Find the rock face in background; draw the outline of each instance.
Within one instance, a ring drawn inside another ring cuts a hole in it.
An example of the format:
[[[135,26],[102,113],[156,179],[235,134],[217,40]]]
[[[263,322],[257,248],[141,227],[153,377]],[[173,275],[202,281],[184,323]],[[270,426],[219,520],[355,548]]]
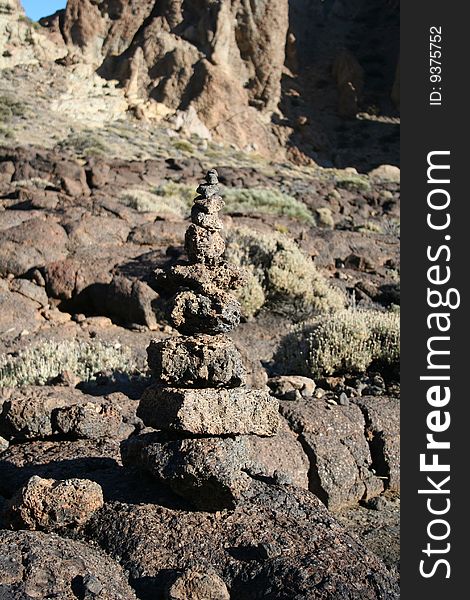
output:
[[[57,40],[53,41],[31,22],[26,17],[23,9],[20,0],[3,0],[0,4],[0,69],[18,64],[36,63],[40,60],[54,60],[64,55],[65,49],[61,43],[57,44]]]
[[[251,139],[260,139],[259,147],[264,150],[275,141],[267,124],[280,101],[282,74],[288,25],[288,0],[250,3],[239,0],[219,2],[208,0],[196,3],[185,0],[112,2],[98,3],[89,0],[70,0],[63,16],[62,32],[70,53],[95,64],[102,76],[120,80],[125,86],[130,105],[142,106],[149,98],[173,111],[196,110],[198,116],[214,137],[246,147]]]

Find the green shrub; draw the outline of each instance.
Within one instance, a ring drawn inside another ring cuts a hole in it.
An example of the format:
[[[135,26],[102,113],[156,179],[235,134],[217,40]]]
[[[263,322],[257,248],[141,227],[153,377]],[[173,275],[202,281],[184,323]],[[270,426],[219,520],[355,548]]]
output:
[[[292,332],[287,335],[280,347],[276,359],[284,373],[318,377],[331,375],[363,373],[373,365],[386,369],[395,374],[398,372],[400,352],[400,315],[396,312],[384,312],[353,309],[348,309],[324,318],[317,318],[296,326]]]
[[[224,198],[226,205],[224,210],[228,213],[239,213],[245,215],[258,213],[285,216],[298,219],[307,223],[314,224],[314,219],[312,214],[304,204],[294,198],[275,189],[265,188],[254,188],[250,189],[238,188],[225,188],[223,192]]]
[[[0,95],[0,121],[5,123],[9,121],[16,116],[20,117],[25,115],[26,111],[24,104],[6,95]]]
[[[0,358],[0,387],[14,387],[26,385],[44,385],[65,371],[69,371],[83,381],[92,381],[99,372],[111,372],[115,375],[122,373],[127,375],[139,372],[138,368],[132,357],[131,350],[116,343],[88,343],[75,340],[71,341],[47,341],[33,347],[22,350],[14,356],[4,356]]]
[[[168,190],[162,193],[158,187],[156,190],[151,191],[140,189],[132,189],[125,192],[121,199],[126,205],[140,212],[153,212],[161,214],[167,214],[174,215],[183,219],[189,214],[188,203],[177,194],[171,195]]]
[[[194,148],[192,144],[188,140],[180,139],[175,139],[177,140],[172,140],[171,144],[175,149],[192,154],[194,153]]]
[[[261,306],[261,290],[264,295],[264,303],[276,310],[294,318],[304,318],[308,315],[335,311],[344,308],[345,300],[343,293],[329,285],[324,276],[317,271],[310,257],[303,253],[293,240],[278,232],[265,234],[245,228],[240,228],[229,231],[227,237],[226,259],[244,267],[250,272],[251,284],[239,294],[245,317],[253,316]],[[253,284],[256,279],[257,285]]]
[[[274,189],[262,188],[247,189],[241,188],[223,188],[222,193],[225,201],[224,214],[241,214],[245,215],[256,214],[270,214],[280,216],[286,216],[314,224],[314,218],[308,209],[303,203],[288,195]],[[153,191],[157,196],[185,203],[189,210],[196,195],[194,185],[170,182],[160,186]]]
[[[91,131],[85,131],[78,133],[72,133],[58,144],[59,149],[64,150],[72,150],[77,154],[84,157],[91,156],[102,156],[106,155],[108,151],[108,147],[100,137],[95,133]]]
[[[336,187],[347,190],[353,192],[368,192],[371,188],[371,184],[369,178],[365,175],[356,174],[342,171],[336,173],[335,179]]]

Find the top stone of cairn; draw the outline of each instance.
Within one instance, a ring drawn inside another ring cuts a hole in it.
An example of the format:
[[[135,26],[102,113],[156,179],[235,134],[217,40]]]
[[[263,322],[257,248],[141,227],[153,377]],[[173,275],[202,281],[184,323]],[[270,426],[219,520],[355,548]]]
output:
[[[225,204],[219,193],[218,176],[216,169],[211,169],[206,176],[205,181],[198,186],[197,191],[199,195],[195,198],[191,213],[191,219],[192,223],[187,230],[185,240],[185,248],[190,262],[194,264],[198,263],[212,265],[220,264],[225,250],[225,242],[218,232],[223,226],[218,214]]]

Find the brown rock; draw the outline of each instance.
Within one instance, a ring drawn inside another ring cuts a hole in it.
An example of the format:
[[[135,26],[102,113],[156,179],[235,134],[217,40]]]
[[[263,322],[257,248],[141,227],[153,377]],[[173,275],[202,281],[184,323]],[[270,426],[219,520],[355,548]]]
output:
[[[152,340],[147,349],[148,363],[153,375],[158,381],[168,385],[177,385],[183,387],[236,387],[246,383],[246,372],[239,352],[230,338],[223,335],[213,336],[203,335],[193,337],[171,338],[164,340]]]
[[[275,479],[280,478],[304,489],[309,489],[309,474],[310,465],[307,455],[298,439],[298,435],[291,431],[285,419],[281,416],[279,424],[279,429],[276,436],[263,438],[253,435],[247,436],[245,440],[249,456],[253,464],[253,471],[267,477]]]
[[[39,311],[40,307],[38,303],[18,293],[10,291],[7,284],[3,285],[0,279],[0,332],[3,339],[14,339],[24,331],[32,332],[37,330],[45,322]]]
[[[385,478],[387,488],[393,491],[400,491],[400,403],[398,398],[383,396],[378,397],[364,396],[353,401],[362,409],[366,423],[366,429],[374,467],[377,474]]]
[[[167,271],[161,269],[155,271],[156,282],[159,290],[169,293],[175,293],[179,287],[187,287],[195,291],[202,291],[215,287],[224,290],[235,290],[245,285],[246,281],[246,273],[243,268],[233,264],[223,261],[215,265],[209,266],[201,263],[191,264],[179,264],[172,267]]]
[[[136,504],[108,503],[90,522],[87,533],[113,556],[126,556],[126,564],[133,574],[135,586],[145,590],[149,597],[159,597],[176,576],[193,564],[200,572],[215,571],[230,589],[231,598],[248,599],[263,597],[268,589],[272,600],[291,598],[315,600],[349,600],[353,597],[363,600],[399,600],[399,590],[395,577],[373,553],[367,551],[357,538],[347,533],[313,494],[299,488],[283,485],[270,485],[254,480],[249,491],[251,501],[239,504],[234,510],[214,514],[202,511],[175,510],[154,504]]]
[[[11,273],[19,277],[34,267],[42,267],[53,261],[64,258],[66,253],[67,236],[63,228],[51,219],[35,218],[0,232],[0,275],[4,276]]]
[[[242,147],[249,145],[255,138],[261,151],[267,152],[270,144],[277,144],[266,122],[267,116],[277,109],[281,93],[281,80],[285,58],[285,44],[288,26],[288,0],[277,0],[256,6],[239,0],[229,3],[216,3],[206,0],[194,5],[180,0],[171,0],[163,11],[155,11],[153,1],[96,3],[91,0],[71,0],[67,6],[63,20],[62,29],[70,54],[79,52],[89,61],[102,67],[110,78],[117,78],[125,85],[129,101],[139,106],[150,97],[174,110],[188,107],[196,109],[198,116],[214,137]]]
[[[201,600],[230,600],[230,594],[224,582],[216,573],[210,572],[200,572],[194,569],[188,569],[179,575],[169,588],[165,597],[166,600]]]
[[[274,396],[280,399],[287,400],[300,400],[302,397],[307,398],[312,397],[316,387],[315,381],[312,379],[307,377],[291,375],[270,378],[267,383]]]
[[[221,196],[217,194],[213,194],[215,195],[209,197],[203,196],[199,196],[195,198],[194,203],[197,208],[206,213],[210,215],[213,215],[219,212],[225,206],[225,202]]]
[[[212,231],[218,231],[223,229],[223,224],[219,217],[218,217],[217,213],[211,214],[204,211],[195,205],[192,209],[191,213],[191,217],[192,223],[207,230]]]
[[[255,434],[261,436],[271,436],[275,434],[279,424],[278,403],[263,390],[249,390],[244,388],[222,389],[202,389],[164,388],[157,386],[152,386],[144,390],[137,413],[147,426],[165,430],[169,430],[201,435],[214,435]]]
[[[103,507],[103,495],[101,487],[95,482],[84,479],[71,479],[60,481],[33,476],[16,494],[9,502],[6,509],[6,520],[10,528],[49,531],[60,530],[66,528],[83,526],[97,510]]]
[[[122,415],[121,402],[125,411],[129,412],[129,399],[124,405],[120,394],[102,398],[89,396],[74,388],[47,386],[26,386],[22,388],[3,389],[1,397],[2,409],[0,416],[0,433],[6,437],[21,440],[41,439],[64,434],[77,438],[116,437],[130,433],[129,426],[122,423]]]
[[[191,291],[183,291],[176,295],[174,299],[170,317],[174,327],[184,334],[205,333],[211,334],[228,333],[240,323],[241,307],[239,301],[229,293],[215,289],[206,289],[206,293],[199,294]]]
[[[309,489],[317,495],[330,510],[338,510],[344,506],[353,505],[360,501],[380,494],[383,490],[383,484],[373,471],[373,462],[365,435],[365,421],[360,409],[352,404],[348,406],[330,406],[323,400],[303,400],[281,402],[281,412],[288,422],[291,429],[297,433],[311,464]]]
[[[104,437],[114,438],[119,436],[122,421],[121,412],[118,407],[106,402],[98,404],[98,403],[87,402],[83,404],[77,404],[70,406],[60,407],[55,410],[52,416],[53,425],[55,430],[64,435],[70,435],[76,438],[81,438],[96,439]]]
[[[225,243],[223,239],[217,231],[211,231],[193,224],[191,224],[186,231],[185,242],[185,247],[188,257],[191,262],[212,264],[217,263],[220,258],[223,254],[225,250]]]

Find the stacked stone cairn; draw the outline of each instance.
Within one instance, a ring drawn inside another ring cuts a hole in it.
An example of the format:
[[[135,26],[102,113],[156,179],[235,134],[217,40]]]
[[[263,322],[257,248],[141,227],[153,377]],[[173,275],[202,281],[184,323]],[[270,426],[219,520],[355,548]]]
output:
[[[219,232],[223,226],[218,213],[225,206],[219,191],[217,171],[211,170],[198,188],[191,214],[192,223],[187,230],[184,245],[189,260],[155,272],[159,286],[174,292],[170,305],[169,315],[173,325],[183,335],[163,340],[152,340],[147,350],[149,366],[156,383],[144,391],[137,413],[146,425],[158,431],[131,438],[122,448],[124,464],[142,467],[200,510],[211,511],[233,508],[247,496],[252,481],[247,436],[272,436],[276,434],[279,420],[278,403],[266,390],[247,388],[247,374],[239,351],[227,334],[239,324],[241,307],[238,300],[229,292],[245,284],[244,269],[223,261],[225,243]]]

